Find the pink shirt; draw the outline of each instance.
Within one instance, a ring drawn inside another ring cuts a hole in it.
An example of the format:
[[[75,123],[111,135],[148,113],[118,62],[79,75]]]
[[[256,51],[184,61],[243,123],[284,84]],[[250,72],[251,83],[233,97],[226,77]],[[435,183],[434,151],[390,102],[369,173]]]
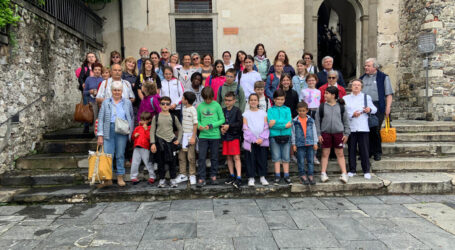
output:
[[[319,108],[320,104],[321,96],[321,92],[319,89],[315,89],[305,88],[307,89],[302,89],[301,92],[302,100],[306,102],[308,104],[308,108]]]
[[[214,100],[217,100],[217,93],[219,88],[224,84],[226,80],[225,76],[221,76],[212,78],[212,76],[210,76],[206,79],[205,84],[205,86],[209,86],[210,85],[214,91]],[[210,81],[211,78],[211,83]]]

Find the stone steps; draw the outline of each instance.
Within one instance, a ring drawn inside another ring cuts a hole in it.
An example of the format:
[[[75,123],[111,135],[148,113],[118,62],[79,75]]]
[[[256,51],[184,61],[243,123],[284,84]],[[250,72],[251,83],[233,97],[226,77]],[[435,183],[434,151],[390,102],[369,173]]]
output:
[[[37,145],[37,151],[44,154],[49,153],[86,153],[90,150],[95,151],[97,144],[97,140],[88,138],[87,139],[83,139],[61,140],[63,139],[57,140],[45,140],[41,142]]]
[[[74,169],[78,169],[78,162],[83,159],[86,159],[88,153],[84,154],[70,154],[72,153],[64,154],[57,154],[41,154],[31,155],[21,158],[16,161],[16,168],[20,170],[49,170]]]
[[[441,142],[455,142],[455,132],[420,132],[416,133],[397,133],[397,142],[436,142],[434,141]]]
[[[431,156],[450,155],[455,154],[455,142],[398,142],[396,143],[383,143],[382,146],[383,154],[389,156]]]
[[[429,132],[454,132],[455,130],[455,122],[433,121],[434,122],[422,121],[396,120],[398,121],[392,121],[392,127],[396,128],[397,133],[408,133]]]

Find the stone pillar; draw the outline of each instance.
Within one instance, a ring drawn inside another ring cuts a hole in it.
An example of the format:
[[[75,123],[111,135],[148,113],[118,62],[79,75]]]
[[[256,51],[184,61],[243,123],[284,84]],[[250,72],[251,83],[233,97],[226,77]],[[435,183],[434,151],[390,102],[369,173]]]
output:
[[[357,66],[358,70],[358,75],[362,75],[364,62],[371,54],[372,56],[371,52],[369,53],[370,42],[369,39],[369,17],[368,15],[364,15],[360,17],[361,27],[361,44],[359,62]]]

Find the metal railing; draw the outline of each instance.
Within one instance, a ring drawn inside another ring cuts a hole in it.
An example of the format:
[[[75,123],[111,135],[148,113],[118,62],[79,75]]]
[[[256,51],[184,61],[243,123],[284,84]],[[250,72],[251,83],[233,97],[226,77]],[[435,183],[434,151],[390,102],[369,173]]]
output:
[[[212,1],[210,0],[175,0],[175,13],[193,13],[191,14],[200,13],[212,13]]]
[[[103,20],[89,8],[85,4],[82,0],[44,0],[44,5],[41,5],[39,0],[25,0],[58,20],[72,29],[82,34],[87,38],[100,45],[102,45],[102,32]]]

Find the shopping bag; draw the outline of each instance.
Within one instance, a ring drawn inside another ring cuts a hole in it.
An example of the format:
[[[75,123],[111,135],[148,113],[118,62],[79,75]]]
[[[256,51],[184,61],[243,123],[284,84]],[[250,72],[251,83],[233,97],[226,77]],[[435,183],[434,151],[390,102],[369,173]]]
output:
[[[388,117],[386,117],[385,124],[385,128],[383,128],[380,130],[381,140],[383,143],[392,143],[396,142],[396,128],[391,128],[390,122],[390,118]]]
[[[81,98],[81,102],[77,104],[76,105],[75,111],[74,114],[74,119],[76,122],[89,123],[93,123],[94,115],[93,109],[91,105],[89,104],[84,105],[82,100]]]
[[[88,178],[90,181],[90,185],[92,185],[96,182],[102,183],[108,180],[112,180],[112,155],[104,153],[104,148],[105,147],[101,146],[101,151],[99,151],[99,146],[97,146],[97,151],[93,154],[89,155],[89,173]]]

